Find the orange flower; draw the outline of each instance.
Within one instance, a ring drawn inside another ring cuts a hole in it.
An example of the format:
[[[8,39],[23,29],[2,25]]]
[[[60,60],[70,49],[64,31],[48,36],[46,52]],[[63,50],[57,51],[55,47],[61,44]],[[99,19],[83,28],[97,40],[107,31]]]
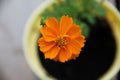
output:
[[[80,52],[82,47],[84,47],[85,37],[82,35],[81,30],[79,26],[75,24],[73,24],[73,21],[71,17],[66,16],[62,16],[61,20],[60,21],[60,25],[58,22],[56,19],[57,18],[51,18],[46,21],[46,25],[40,29],[40,31],[42,35],[42,36],[39,40],[38,42],[39,44],[40,49],[43,53],[45,57],[45,58],[52,59],[56,61],[64,62],[69,60],[74,59],[79,56]]]

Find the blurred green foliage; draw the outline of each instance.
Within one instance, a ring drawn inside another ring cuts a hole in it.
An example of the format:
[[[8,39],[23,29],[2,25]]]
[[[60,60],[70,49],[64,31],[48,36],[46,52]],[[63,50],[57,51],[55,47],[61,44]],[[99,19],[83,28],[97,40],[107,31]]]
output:
[[[41,21],[41,25],[44,25],[46,20],[47,19],[51,17],[55,17],[60,21],[61,16],[66,15],[71,16],[76,24],[80,25],[80,26],[82,30],[83,35],[85,35],[87,37],[89,34],[89,30],[90,32],[89,26],[87,23],[91,24],[90,25],[94,25],[96,21],[96,19],[95,21],[96,17],[104,17],[106,13],[105,9],[102,6],[102,4],[104,0],[99,1],[101,2],[96,2],[96,0],[56,0],[56,3],[53,4],[43,12],[40,16],[41,18],[42,16]]]

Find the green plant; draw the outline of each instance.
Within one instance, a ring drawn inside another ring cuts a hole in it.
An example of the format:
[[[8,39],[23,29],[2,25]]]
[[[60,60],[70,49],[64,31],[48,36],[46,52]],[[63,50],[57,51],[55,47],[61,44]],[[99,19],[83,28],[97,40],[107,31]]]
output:
[[[41,18],[42,16],[41,21],[41,25],[44,25],[47,18],[54,17],[56,17],[59,21],[60,19],[60,17],[64,15],[68,15],[72,17],[73,18],[75,23],[79,25],[80,25],[80,26],[82,29],[83,36],[84,35],[87,37],[89,33],[89,28],[88,24],[93,25],[97,22],[95,22],[96,17],[101,17],[105,16],[106,12],[104,8],[103,9],[102,4],[104,0],[99,1],[101,2],[96,2],[96,0],[56,0],[56,3],[53,4],[43,12],[40,16]]]

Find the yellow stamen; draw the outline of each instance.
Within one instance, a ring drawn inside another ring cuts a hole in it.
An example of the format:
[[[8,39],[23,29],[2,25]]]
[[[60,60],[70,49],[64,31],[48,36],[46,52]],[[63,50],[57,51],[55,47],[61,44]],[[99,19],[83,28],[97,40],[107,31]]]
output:
[[[57,45],[61,48],[65,48],[63,47],[67,44],[67,40],[66,40],[62,37],[57,37],[56,41]]]

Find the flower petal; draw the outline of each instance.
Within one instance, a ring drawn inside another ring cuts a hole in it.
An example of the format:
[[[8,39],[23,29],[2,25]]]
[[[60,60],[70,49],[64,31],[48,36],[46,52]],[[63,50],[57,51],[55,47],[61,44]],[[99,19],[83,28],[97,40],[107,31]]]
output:
[[[79,44],[82,46],[80,47],[84,47],[85,44],[84,43],[86,42],[85,37],[81,35],[81,36],[76,37],[75,40],[79,41]]]
[[[54,59],[58,54],[60,50],[61,49],[57,46],[54,46],[54,47],[50,49],[50,50],[45,53],[45,58]]]
[[[51,18],[46,21],[46,25],[52,29],[56,34],[57,36],[59,33],[59,26],[58,22],[56,18]]]
[[[70,42],[69,43],[67,46],[71,53],[75,54],[79,54],[81,50],[82,46],[81,48],[81,43],[80,42],[76,40],[73,40]]]
[[[59,55],[57,55],[54,59],[54,61],[59,61]]]
[[[70,54],[70,51],[68,49],[62,48],[59,53],[59,60],[60,62],[64,62],[69,60],[72,54],[71,52]]]
[[[43,39],[45,38],[40,38],[38,42],[40,47],[40,49],[42,52],[46,52],[52,48],[52,47],[56,45],[56,43],[54,42],[47,42]]]
[[[81,35],[81,30],[79,26],[74,24],[74,25],[71,26],[69,30],[69,32],[68,30],[66,34],[72,37],[70,38],[73,39]]]
[[[71,58],[69,59],[74,59],[74,60],[80,55],[78,54],[72,54]]]
[[[50,41],[54,41],[56,38],[56,33],[49,27],[47,27],[46,25],[40,29],[40,31],[45,40],[49,42]]]
[[[72,18],[71,18],[67,16],[62,16],[60,23],[60,34],[63,35],[65,34],[72,24],[73,22]]]

